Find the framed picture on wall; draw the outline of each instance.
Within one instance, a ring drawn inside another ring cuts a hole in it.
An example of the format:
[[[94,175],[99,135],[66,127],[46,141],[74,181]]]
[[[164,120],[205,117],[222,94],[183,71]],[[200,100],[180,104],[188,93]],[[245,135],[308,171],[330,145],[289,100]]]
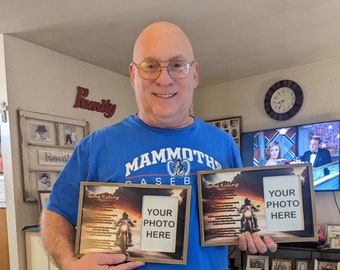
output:
[[[205,121],[212,125],[217,127],[225,131],[230,134],[239,148],[240,150],[241,146],[241,131],[242,133],[241,126],[241,116],[235,116],[233,117],[223,118]]]
[[[292,260],[288,259],[274,259],[273,258],[272,263],[271,269],[274,270],[288,269],[292,269]]]
[[[80,140],[85,136],[84,132],[83,127],[78,125],[72,124],[58,124],[59,135],[60,141],[60,145],[64,146],[65,147],[69,147],[73,148],[78,142]]]
[[[247,255],[246,270],[268,270],[269,268],[269,258],[268,256],[258,255]]]
[[[329,247],[332,249],[340,249],[340,236],[336,237],[334,237],[330,238],[330,243]]]
[[[326,240],[328,245],[332,244],[331,243],[331,239],[334,238],[340,238],[340,225],[338,224],[326,224]]]
[[[38,191],[38,203],[40,211],[43,211],[41,210],[45,209],[45,205],[49,197],[50,193],[50,191]]]
[[[27,124],[29,125],[28,130],[28,140],[30,143],[37,144],[43,144],[52,145],[56,144],[56,137],[55,126],[53,122],[41,120],[33,119],[29,119]]]
[[[19,134],[21,157],[21,167],[24,197],[24,201],[39,201],[38,191],[49,191],[51,190],[57,176],[71,155],[78,141],[89,134],[89,129],[88,122],[84,120],[73,119],[22,110],[19,109],[17,112],[19,124]]]
[[[310,261],[305,259],[296,259],[295,262],[295,270],[309,270],[310,268]]]
[[[314,259],[314,270],[334,270],[340,269],[340,261],[336,260],[326,259]]]

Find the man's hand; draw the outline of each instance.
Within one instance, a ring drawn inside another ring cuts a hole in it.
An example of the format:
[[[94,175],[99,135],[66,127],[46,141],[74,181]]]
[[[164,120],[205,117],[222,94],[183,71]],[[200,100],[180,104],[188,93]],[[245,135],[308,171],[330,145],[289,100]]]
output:
[[[81,257],[80,259],[76,258],[70,262],[66,265],[65,269],[80,270],[129,270],[137,268],[146,264],[138,261],[134,262],[126,262],[126,256],[123,254],[116,254],[94,253],[90,253],[92,254],[87,254]]]
[[[277,244],[268,236],[261,237],[256,233],[250,234],[250,232],[245,232],[244,234],[240,236],[239,241],[239,249],[243,251],[247,251],[252,254],[261,253],[261,254],[266,253],[269,249],[269,251],[274,252],[277,250]]]
[[[52,211],[45,209],[41,215],[40,230],[44,246],[50,257],[61,270],[128,270],[137,268],[144,265],[144,262],[126,262],[126,255],[122,254],[92,253],[84,255],[80,258],[75,257],[74,254],[75,236],[76,232],[73,225],[70,222],[60,215]]]

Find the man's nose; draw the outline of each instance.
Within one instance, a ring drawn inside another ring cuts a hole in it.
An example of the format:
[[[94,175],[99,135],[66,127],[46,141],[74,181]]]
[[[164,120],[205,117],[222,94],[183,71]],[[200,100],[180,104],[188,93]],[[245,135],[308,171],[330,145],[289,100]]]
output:
[[[157,79],[158,80],[173,80],[173,79],[170,74],[168,68],[168,66],[161,66],[160,69],[159,73],[160,71],[160,73]]]

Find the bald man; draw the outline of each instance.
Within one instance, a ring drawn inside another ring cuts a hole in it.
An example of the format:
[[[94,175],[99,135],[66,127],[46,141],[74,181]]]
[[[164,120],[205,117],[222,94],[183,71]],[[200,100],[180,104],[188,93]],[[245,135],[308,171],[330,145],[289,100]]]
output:
[[[61,270],[83,270],[132,269],[140,267],[144,269],[227,269],[227,246],[201,247],[199,241],[199,217],[197,209],[197,171],[241,167],[242,163],[238,149],[233,140],[227,133],[200,120],[188,113],[193,100],[193,93],[198,84],[198,64],[195,60],[191,44],[185,33],[177,26],[168,22],[156,22],[146,27],[138,37],[135,43],[132,62],[129,67],[131,83],[138,106],[138,114],[130,116],[118,123],[94,132],[78,144],[74,152],[58,177],[41,218],[41,233],[47,251]],[[79,186],[81,181],[101,181],[105,182],[168,185],[184,185],[191,186],[188,250],[187,265],[134,262],[126,262],[126,256],[122,254],[91,253],[78,258],[74,256],[75,228],[77,220]],[[278,246],[268,237],[261,238],[256,233],[251,236],[248,232],[240,237],[240,249],[247,250],[251,253],[275,251]]]

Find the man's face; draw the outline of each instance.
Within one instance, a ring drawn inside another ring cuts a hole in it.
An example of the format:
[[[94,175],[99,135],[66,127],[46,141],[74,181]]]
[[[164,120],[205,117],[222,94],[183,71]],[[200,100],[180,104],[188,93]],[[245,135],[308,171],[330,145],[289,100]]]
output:
[[[47,133],[43,132],[40,131],[39,133],[39,137],[42,139],[46,139],[47,137],[46,138],[46,134]]]
[[[319,141],[317,140],[313,140],[313,138],[310,142],[310,151],[314,152],[318,150],[317,149],[319,148]]]
[[[166,68],[162,68],[161,72],[158,78],[153,80],[148,80],[141,77],[138,68],[131,63],[130,68],[131,84],[135,91],[136,100],[139,108],[139,117],[149,125],[164,128],[174,128],[187,125],[189,110],[192,103],[193,93],[198,84],[198,65],[195,61],[190,68],[188,76],[182,79],[173,79],[169,74]],[[169,62],[173,60],[184,60],[190,63],[194,60],[191,48],[188,43],[185,36],[184,37],[180,34],[174,35],[175,33],[173,29],[166,28],[162,30],[156,28],[152,33],[148,33],[141,37],[136,44],[134,56],[134,63],[139,64],[143,61],[154,61],[158,62],[163,66],[167,66]]]

